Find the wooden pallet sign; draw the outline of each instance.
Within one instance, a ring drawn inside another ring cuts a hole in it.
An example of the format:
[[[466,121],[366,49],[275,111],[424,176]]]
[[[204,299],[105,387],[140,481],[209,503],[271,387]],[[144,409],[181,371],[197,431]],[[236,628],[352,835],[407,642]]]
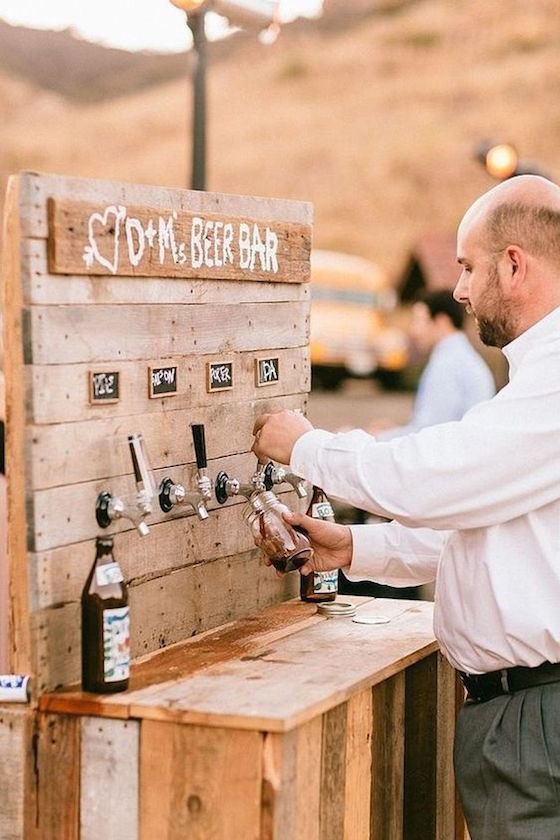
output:
[[[122,204],[97,205],[71,199],[48,199],[49,222],[49,268],[52,273],[101,275],[221,278],[244,280],[267,280],[298,283],[308,281],[311,229],[309,225],[239,218],[213,213],[197,213],[144,206],[126,206]]]
[[[80,594],[95,554],[95,538],[106,533],[115,537],[115,553],[130,586],[132,656],[137,657],[295,595],[297,580],[280,581],[264,566],[241,515],[243,499],[233,499],[222,508],[213,497],[208,503],[209,519],[200,521],[190,504],[162,510],[156,493],[147,522],[150,532],[142,538],[128,519],[115,520],[102,530],[94,512],[99,494],[106,492],[129,501],[136,495],[127,435],[141,433],[150,457],[156,488],[167,477],[193,491],[196,486],[196,464],[190,425],[205,426],[209,477],[223,471],[245,483],[257,467],[251,450],[253,421],[262,413],[284,408],[303,409],[310,386],[309,344],[311,205],[303,203],[25,173],[11,179],[6,203],[2,274],[5,305],[7,401],[11,408],[7,424],[10,603],[0,604],[0,636],[10,616],[10,672],[31,673],[37,694],[80,680]],[[266,388],[255,381],[256,360],[273,360],[284,376],[262,370]]]

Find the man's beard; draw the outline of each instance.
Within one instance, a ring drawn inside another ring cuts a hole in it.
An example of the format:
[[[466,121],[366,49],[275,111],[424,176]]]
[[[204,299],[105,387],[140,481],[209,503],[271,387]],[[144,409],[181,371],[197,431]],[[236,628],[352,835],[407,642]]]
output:
[[[496,264],[489,268],[486,287],[474,313],[480,338],[485,345],[501,348],[510,343],[516,336],[516,327],[514,314],[511,305],[505,301],[499,286],[499,276]]]

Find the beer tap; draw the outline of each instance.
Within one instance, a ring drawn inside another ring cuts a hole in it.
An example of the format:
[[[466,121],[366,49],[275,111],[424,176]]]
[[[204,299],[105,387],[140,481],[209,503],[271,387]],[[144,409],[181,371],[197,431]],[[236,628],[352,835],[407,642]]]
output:
[[[204,520],[208,518],[206,503],[212,496],[212,487],[206,471],[207,462],[204,424],[191,424],[191,428],[197,466],[197,489],[189,493],[182,484],[174,483],[172,479],[166,476],[159,485],[159,502],[161,509],[165,512],[169,512],[173,506],[187,504],[194,508],[200,520]]]
[[[149,533],[149,528],[145,520],[152,510],[151,502],[155,493],[155,483],[142,434],[133,434],[128,436],[128,441],[133,467],[137,491],[133,502],[128,502],[118,497],[114,496],[108,491],[101,492],[97,498],[96,505],[96,519],[100,527],[107,528],[112,521],[122,518],[130,520],[135,526],[142,537]]]
[[[267,490],[272,490],[274,485],[285,483],[290,484],[295,491],[299,498],[305,498],[307,494],[303,481],[300,477],[269,461],[264,469],[265,486]]]
[[[226,472],[222,471],[218,473],[215,482],[215,492],[216,498],[219,504],[224,504],[230,496],[243,496],[248,499],[253,493],[267,489],[266,488],[264,471],[266,464],[258,462],[256,471],[250,478],[248,483],[243,484],[237,479],[229,477]]]

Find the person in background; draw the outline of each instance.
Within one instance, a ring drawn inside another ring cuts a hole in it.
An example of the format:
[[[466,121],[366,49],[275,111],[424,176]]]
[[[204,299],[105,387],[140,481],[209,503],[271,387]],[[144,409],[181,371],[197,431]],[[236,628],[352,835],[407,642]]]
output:
[[[461,272],[454,295],[474,315],[482,342],[502,349],[510,365],[509,383],[492,399],[473,406],[460,421],[435,425],[383,443],[360,429],[340,435],[313,428],[306,418],[286,411],[262,416],[255,422],[253,449],[259,460],[274,459],[332,495],[395,521],[351,527],[292,514],[285,519],[306,529],[316,552],[302,573],[345,568],[349,574],[398,585],[437,579],[433,629],[444,655],[457,670],[468,693],[455,725],[455,771],[471,840],[559,840],[560,831],[560,187],[541,177],[526,175],[507,180],[480,197],[467,212],[458,228],[457,249]]]
[[[464,307],[454,299],[451,289],[428,293],[413,305],[410,332],[413,343],[425,355],[429,355],[429,360],[420,378],[411,420],[407,425],[385,429],[379,425],[370,426],[367,431],[375,435],[380,440],[388,440],[414,432],[431,425],[460,419],[473,405],[492,398],[495,393],[494,379],[486,363],[472,345],[464,332],[465,314]]]

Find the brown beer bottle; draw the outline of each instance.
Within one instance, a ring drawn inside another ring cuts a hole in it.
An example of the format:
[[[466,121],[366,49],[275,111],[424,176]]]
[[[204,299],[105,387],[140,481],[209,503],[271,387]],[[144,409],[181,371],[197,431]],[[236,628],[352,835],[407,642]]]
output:
[[[300,598],[305,601],[318,602],[335,601],[338,589],[338,570],[323,572],[314,572],[308,575],[300,575]],[[307,516],[334,522],[334,515],[332,507],[325,493],[319,488],[314,486],[310,503],[307,512]]]
[[[95,561],[82,592],[81,601],[82,629],[82,690],[101,693],[111,693],[125,690],[128,686],[130,663],[130,639],[128,593],[121,568],[113,556],[113,540],[109,537],[97,538]]]

